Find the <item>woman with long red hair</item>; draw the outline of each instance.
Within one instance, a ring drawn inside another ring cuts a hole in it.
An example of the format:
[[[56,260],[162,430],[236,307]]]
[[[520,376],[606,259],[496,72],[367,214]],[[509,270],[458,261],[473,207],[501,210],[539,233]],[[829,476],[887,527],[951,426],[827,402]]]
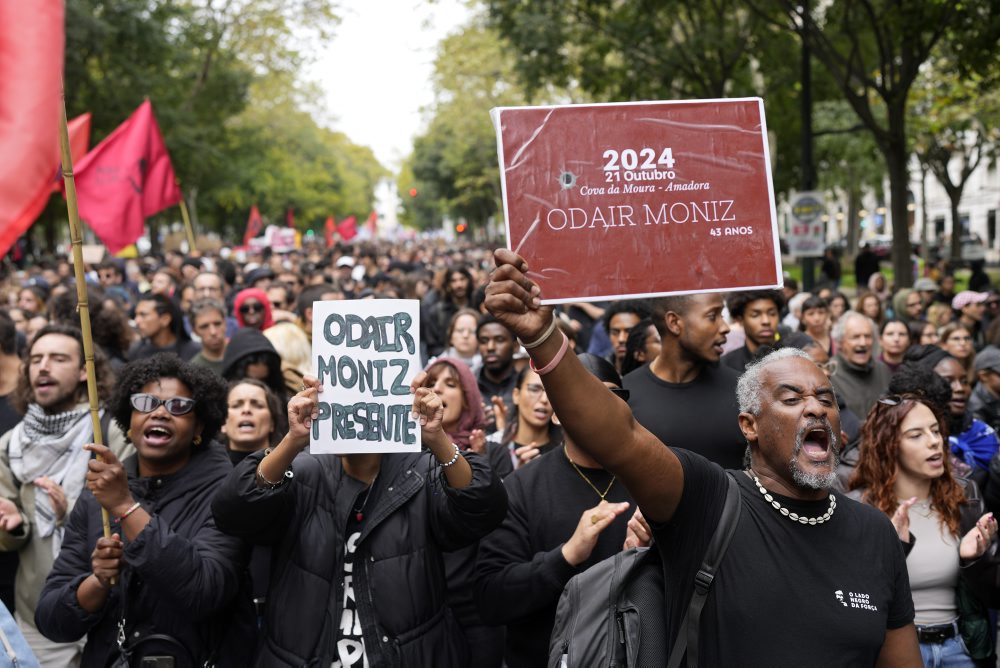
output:
[[[920,648],[925,666],[976,666],[978,661],[991,659],[994,651],[987,632],[984,637],[975,634],[988,626],[985,603],[972,596],[996,587],[987,581],[995,572],[995,563],[984,555],[997,534],[997,523],[991,513],[983,514],[983,504],[973,483],[952,477],[947,445],[947,422],[940,408],[922,395],[906,394],[884,397],[871,409],[862,431],[859,463],[849,484],[855,498],[881,509],[893,522],[906,554]]]

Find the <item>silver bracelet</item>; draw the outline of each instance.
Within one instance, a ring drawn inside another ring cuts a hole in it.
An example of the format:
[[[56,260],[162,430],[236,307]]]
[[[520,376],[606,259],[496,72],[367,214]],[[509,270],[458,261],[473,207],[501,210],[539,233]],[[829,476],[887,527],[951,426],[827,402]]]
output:
[[[461,452],[457,445],[453,443],[453,446],[455,450],[454,456],[447,462],[438,462],[444,468],[450,467],[456,463],[461,455]]]
[[[543,344],[553,333],[557,326],[556,318],[553,314],[550,324],[547,328],[536,340],[529,342],[521,341],[521,345],[527,350],[530,350]]]

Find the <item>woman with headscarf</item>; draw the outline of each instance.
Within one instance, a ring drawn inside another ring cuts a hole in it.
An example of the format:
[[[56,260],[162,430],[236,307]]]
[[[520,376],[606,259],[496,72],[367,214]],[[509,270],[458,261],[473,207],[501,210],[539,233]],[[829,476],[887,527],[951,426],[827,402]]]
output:
[[[236,320],[241,328],[252,328],[261,331],[265,330],[273,325],[272,306],[264,290],[256,288],[248,288],[239,292],[235,298],[233,308]]]

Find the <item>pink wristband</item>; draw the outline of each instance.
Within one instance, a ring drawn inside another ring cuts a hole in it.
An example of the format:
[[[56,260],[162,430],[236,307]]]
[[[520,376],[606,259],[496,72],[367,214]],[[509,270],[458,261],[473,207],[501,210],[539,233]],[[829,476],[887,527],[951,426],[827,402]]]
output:
[[[562,360],[564,357],[569,347],[569,340],[564,333],[560,331],[560,334],[563,338],[560,348],[550,362],[540,369],[535,367],[533,360],[529,360],[529,365],[532,370],[536,372],[539,376],[543,376],[553,371]]]

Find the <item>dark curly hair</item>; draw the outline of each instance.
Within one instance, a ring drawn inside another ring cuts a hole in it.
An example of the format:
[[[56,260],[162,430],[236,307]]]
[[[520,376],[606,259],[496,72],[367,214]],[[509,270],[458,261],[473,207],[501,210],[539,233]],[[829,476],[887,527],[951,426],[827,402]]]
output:
[[[94,286],[88,286],[87,295],[93,340],[110,356],[124,359],[131,344],[131,336],[127,316],[121,311],[106,304],[107,295],[103,290]],[[69,291],[53,298],[48,307],[53,322],[68,324],[77,327],[81,326],[79,311],[77,307],[78,297],[76,291]]]
[[[117,424],[126,433],[130,426],[133,410],[130,400],[132,394],[141,392],[145,385],[163,378],[176,378],[189,389],[195,402],[195,418],[203,425],[202,438],[205,443],[215,437],[227,416],[227,386],[218,375],[206,368],[193,366],[171,353],[163,353],[131,362],[122,369],[116,388],[108,404],[108,408]]]
[[[955,536],[959,535],[960,507],[965,500],[964,491],[952,476],[948,448],[948,426],[943,410],[925,396],[917,394],[903,394],[898,403],[877,402],[870,411],[863,426],[859,450],[860,456],[857,466],[848,484],[850,490],[865,488],[864,500],[891,517],[895,512],[899,503],[894,487],[898,470],[902,422],[917,403],[927,406],[936,418],[943,443],[942,448],[943,474],[931,482],[930,495],[933,508],[938,512],[942,523]]]
[[[732,318],[737,319],[742,319],[746,306],[752,302],[759,300],[768,300],[773,302],[779,312],[785,307],[785,300],[781,291],[777,290],[753,290],[730,293],[726,298],[726,305]]]

